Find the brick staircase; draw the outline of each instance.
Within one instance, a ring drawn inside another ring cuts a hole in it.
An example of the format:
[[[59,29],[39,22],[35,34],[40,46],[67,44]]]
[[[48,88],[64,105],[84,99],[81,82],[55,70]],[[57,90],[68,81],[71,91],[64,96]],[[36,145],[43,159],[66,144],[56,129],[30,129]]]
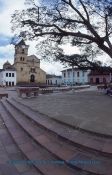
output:
[[[20,151],[32,165],[36,170],[38,175],[40,173],[46,175],[94,175],[92,174],[101,175],[112,175],[112,138],[102,135],[94,133],[90,133],[86,131],[83,131],[78,128],[74,128],[52,119],[44,115],[34,111],[29,108],[25,105],[22,104],[16,100],[12,99],[5,99],[7,100],[2,100],[0,106],[1,116],[6,126],[9,133],[16,145]]]

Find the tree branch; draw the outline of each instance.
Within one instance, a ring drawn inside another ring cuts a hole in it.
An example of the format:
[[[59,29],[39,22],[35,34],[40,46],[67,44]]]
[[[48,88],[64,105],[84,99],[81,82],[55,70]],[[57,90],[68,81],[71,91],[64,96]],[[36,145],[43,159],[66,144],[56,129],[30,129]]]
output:
[[[70,2],[68,2],[64,0],[61,0],[70,6],[76,13],[77,11],[77,13],[81,18],[81,20],[82,18],[84,22],[86,20],[83,15],[79,12],[80,11],[76,9],[74,5],[73,5],[71,0],[68,1]]]
[[[77,41],[77,44],[90,44],[94,42],[92,41],[85,42],[81,41],[83,42]]]
[[[64,0],[61,1],[63,1],[67,4],[70,5],[71,8],[81,17],[84,22],[85,26],[90,30],[88,31],[92,31],[91,32],[94,36],[100,40],[101,43],[102,41],[100,37],[96,31],[95,31],[93,27],[88,20],[85,19],[83,15],[79,12],[79,9],[78,11],[72,3],[71,0],[68,2]]]
[[[105,26],[106,38],[108,35],[108,21],[107,23],[108,19],[107,15],[105,15]]]
[[[81,1],[83,0],[79,0],[86,14],[87,18],[87,19],[90,23],[90,20],[89,15],[85,6],[83,2]]]
[[[87,39],[93,41],[91,42],[96,42],[97,44],[97,40],[93,37],[79,32],[75,32],[77,33],[63,31],[61,33],[59,32],[48,32],[36,33],[36,37],[41,36],[47,35],[60,36],[64,36],[62,37],[67,36],[73,36]],[[35,28],[34,30],[36,31]]]
[[[112,45],[109,39],[108,26],[108,17],[106,13],[105,18],[105,31],[106,35],[105,38],[109,47],[112,48]]]
[[[63,18],[65,17],[61,18],[57,18],[56,21],[65,21],[73,23],[85,24],[84,23],[83,21],[75,20],[68,18]]]

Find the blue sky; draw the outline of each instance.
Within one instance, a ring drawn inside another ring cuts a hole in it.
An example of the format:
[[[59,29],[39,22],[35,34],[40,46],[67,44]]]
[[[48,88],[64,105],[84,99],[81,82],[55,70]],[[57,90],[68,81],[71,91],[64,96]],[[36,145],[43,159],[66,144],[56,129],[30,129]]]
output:
[[[44,5],[50,5],[55,4],[56,1],[57,3],[57,0],[41,0]]]
[[[9,44],[10,42],[10,38],[11,40],[10,36],[8,36],[4,33],[0,32],[0,47],[3,46],[5,46]],[[4,0],[0,0],[0,16],[4,13],[6,4]],[[3,58],[3,53],[0,53],[0,58],[2,56]],[[2,24],[1,23],[1,25],[2,25]]]
[[[5,2],[2,0],[0,0],[0,13],[2,13],[5,9]]]
[[[23,0],[19,0],[19,2],[15,3],[15,0],[0,0],[0,68],[2,68],[3,62],[7,60],[8,60],[12,63],[13,62],[14,48],[11,44],[10,46],[11,39],[13,35],[11,32],[11,22],[10,24],[11,19],[11,15],[14,11],[17,7],[17,9],[21,9],[23,4],[24,4]]]
[[[16,10],[20,10],[24,8],[25,8],[24,1],[26,0],[0,0],[0,68],[2,68],[4,62],[8,60],[9,62],[13,64],[14,58],[14,46],[10,44],[11,40],[11,39],[14,35],[15,34],[11,33],[11,25],[10,20],[11,22],[11,16],[14,12]],[[60,74],[60,72],[63,68],[63,66],[61,64],[57,63],[50,63],[42,61],[41,62],[41,68],[45,70],[46,72],[51,73]],[[28,43],[30,46],[29,50],[29,54],[34,54],[39,58],[40,58],[36,51],[35,47],[36,43],[34,42],[27,41],[27,45]],[[74,51],[74,50],[72,47],[71,49],[69,45],[65,47],[66,52],[69,53],[67,52],[73,53]],[[57,0],[42,0],[48,4],[55,1]],[[40,0],[35,0],[38,1]]]
[[[0,34],[0,46],[5,46],[10,44],[11,40],[12,37],[2,34]]]
[[[1,69],[4,63],[4,62],[8,60],[11,64],[13,64],[14,58],[14,45],[10,45],[11,39],[14,35],[15,34],[11,33],[11,25],[10,20],[11,22],[11,16],[14,12],[16,10],[20,10],[24,8],[25,8],[24,2],[26,1],[24,0],[0,0],[0,69]],[[60,72],[63,68],[63,66],[58,63],[50,63],[42,61],[41,62],[41,68],[47,72],[50,73],[60,74]],[[36,43],[34,42],[27,41],[27,45],[28,44],[30,45],[29,50],[29,55],[31,54],[35,54],[39,59],[39,55],[38,57],[35,47]],[[37,1],[39,0],[35,0]],[[51,1],[53,0],[49,0]]]

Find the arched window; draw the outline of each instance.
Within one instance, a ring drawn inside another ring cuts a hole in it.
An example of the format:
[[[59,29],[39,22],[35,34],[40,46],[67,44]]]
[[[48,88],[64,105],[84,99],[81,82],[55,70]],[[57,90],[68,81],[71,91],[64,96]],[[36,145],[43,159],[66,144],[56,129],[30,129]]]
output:
[[[30,77],[30,82],[35,82],[35,76],[32,74]]]
[[[77,72],[77,76],[78,78],[80,74],[78,73],[80,72]]]
[[[90,82],[92,85],[93,81],[93,78],[90,78]]]
[[[35,68],[31,68],[31,72],[34,73],[35,73]]]
[[[24,53],[24,49],[22,49],[22,55]]]
[[[103,81],[103,83],[106,83],[106,78],[104,76]]]

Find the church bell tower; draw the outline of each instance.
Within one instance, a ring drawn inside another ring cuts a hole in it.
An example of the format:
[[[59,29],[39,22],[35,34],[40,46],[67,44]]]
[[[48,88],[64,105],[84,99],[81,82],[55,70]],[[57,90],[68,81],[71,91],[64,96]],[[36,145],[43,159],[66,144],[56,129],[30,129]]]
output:
[[[14,62],[14,67],[16,68],[17,76],[17,83],[26,82],[28,82],[28,76],[27,78],[28,73],[27,64],[28,51],[29,45],[26,45],[23,39],[19,40],[15,45],[15,49]]]
[[[27,62],[28,50],[29,46],[25,44],[24,40],[23,39],[15,45],[15,52],[14,59],[14,63],[19,62],[23,62],[23,64],[26,60]]]

